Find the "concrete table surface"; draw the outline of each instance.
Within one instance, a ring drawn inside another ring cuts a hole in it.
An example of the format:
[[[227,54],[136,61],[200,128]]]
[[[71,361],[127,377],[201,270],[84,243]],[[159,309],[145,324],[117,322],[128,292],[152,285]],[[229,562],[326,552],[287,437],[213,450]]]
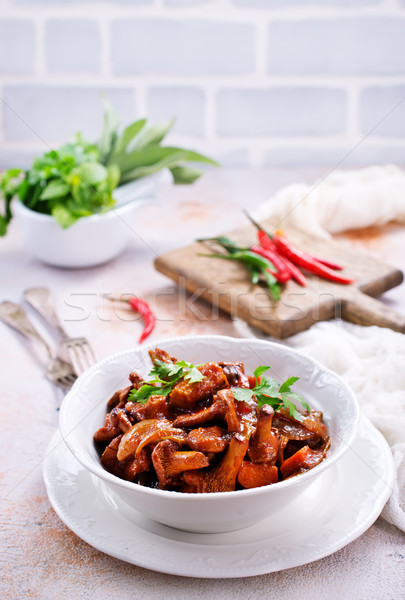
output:
[[[190,579],[153,572],[116,560],[94,549],[69,530],[59,519],[49,504],[41,474],[41,462],[46,446],[57,426],[61,394],[43,377],[42,358],[12,330],[0,322],[1,423],[2,443],[0,476],[1,496],[0,528],[1,542],[0,566],[1,580],[0,598],[18,600],[25,598],[53,600],[90,598],[114,600],[129,598],[189,600],[196,597],[209,599],[230,598],[237,600],[272,598],[294,600],[318,599],[355,600],[359,599],[402,600],[405,596],[405,538],[402,532],[380,519],[360,537],[333,555],[304,566],[262,576],[228,580]],[[153,269],[153,260],[160,253],[187,244],[198,237],[215,235],[246,223],[240,207],[251,209],[286,184],[299,181],[312,182],[325,173],[319,170],[227,170],[210,170],[194,186],[164,187],[160,202],[140,209],[132,243],[120,257],[103,266],[79,270],[63,270],[41,264],[26,253],[14,222],[5,240],[0,240],[1,298],[21,302],[24,288],[36,285],[48,285],[55,295],[58,313],[70,335],[88,337],[99,359],[117,351],[135,346],[143,325],[138,318],[126,310],[114,309],[102,294],[134,293],[148,300],[159,319],[151,340],[174,335],[209,333],[237,335],[230,318],[183,291]],[[397,225],[348,233],[345,237],[399,267],[403,266],[405,247],[404,229]],[[385,294],[384,302],[405,313],[404,285]],[[49,340],[49,332],[37,318],[36,322]]]

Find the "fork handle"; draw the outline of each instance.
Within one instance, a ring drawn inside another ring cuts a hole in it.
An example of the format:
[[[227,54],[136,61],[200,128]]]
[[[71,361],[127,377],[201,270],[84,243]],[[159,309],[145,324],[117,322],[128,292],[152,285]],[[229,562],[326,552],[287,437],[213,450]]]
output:
[[[7,324],[16,330],[25,337],[44,348],[50,359],[55,358],[55,354],[47,343],[34,327],[23,308],[19,305],[9,301],[3,301],[0,305],[0,319]]]
[[[64,330],[56,313],[53,297],[49,289],[45,287],[33,287],[24,291],[24,298],[44,319],[57,333],[61,340],[65,340],[69,337]]]

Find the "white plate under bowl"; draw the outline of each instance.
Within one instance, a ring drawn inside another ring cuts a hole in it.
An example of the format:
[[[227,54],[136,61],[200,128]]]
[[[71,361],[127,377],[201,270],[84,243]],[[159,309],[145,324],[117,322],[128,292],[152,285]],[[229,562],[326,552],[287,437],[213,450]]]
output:
[[[251,527],[227,533],[207,534],[185,532],[152,521],[133,510],[129,513],[124,505],[111,496],[102,481],[85,470],[67,448],[59,432],[55,433],[47,450],[43,466],[43,473],[49,500],[62,521],[83,540],[102,552],[132,564],[164,573],[193,577],[216,578],[233,578],[259,575],[298,566],[330,555],[358,537],[372,525],[379,515],[392,490],[394,472],[391,452],[383,436],[363,417],[360,422],[356,438],[341,460],[322,474],[319,480],[285,509],[285,515],[279,513]]]

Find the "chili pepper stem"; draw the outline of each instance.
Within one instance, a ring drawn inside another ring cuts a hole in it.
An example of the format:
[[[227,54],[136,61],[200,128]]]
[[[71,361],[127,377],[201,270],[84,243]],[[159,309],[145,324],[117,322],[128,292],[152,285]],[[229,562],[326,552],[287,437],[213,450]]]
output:
[[[247,211],[247,210],[244,209],[243,211],[246,216],[250,221],[258,230],[263,232],[271,239],[273,239],[274,236],[268,232],[264,230],[262,226],[256,221],[251,216]]]
[[[129,304],[129,299],[119,298],[115,297],[105,296],[107,299],[114,302],[114,301],[119,302],[124,302],[128,304]]]

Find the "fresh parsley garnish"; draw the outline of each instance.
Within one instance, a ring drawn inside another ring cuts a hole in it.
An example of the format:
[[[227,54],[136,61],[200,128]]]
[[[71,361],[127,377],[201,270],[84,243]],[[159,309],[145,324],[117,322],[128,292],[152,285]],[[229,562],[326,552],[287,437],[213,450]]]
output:
[[[166,363],[162,361],[156,360],[153,367],[148,375],[151,379],[144,383],[138,390],[134,389],[129,392],[128,401],[138,402],[144,404],[152,395],[162,395],[167,396],[172,390],[175,385],[183,378],[190,383],[196,383],[203,380],[204,376],[199,370],[197,366],[183,360],[176,363]]]
[[[300,403],[309,414],[310,409],[307,403],[301,395],[291,391],[291,386],[300,378],[296,377],[290,377],[280,385],[276,380],[270,377],[261,377],[271,367],[267,366],[259,366],[254,370],[255,381],[255,385],[253,389],[233,387],[231,388],[235,399],[241,401],[248,402],[254,394],[258,402],[259,409],[265,404],[272,406],[275,411],[281,408],[288,409],[290,414],[296,421],[303,421],[302,415],[298,410],[295,402]]]

